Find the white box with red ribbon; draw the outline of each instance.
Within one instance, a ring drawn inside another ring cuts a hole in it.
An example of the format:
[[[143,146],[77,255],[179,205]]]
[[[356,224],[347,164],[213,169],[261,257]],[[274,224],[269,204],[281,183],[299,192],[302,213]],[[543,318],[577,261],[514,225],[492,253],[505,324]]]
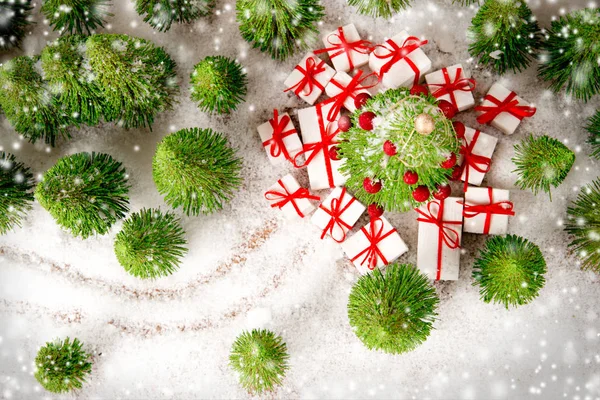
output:
[[[462,170],[461,179],[465,183],[464,189],[465,191],[469,183],[477,186],[481,185],[486,173],[489,172],[491,165],[491,158],[497,143],[499,139],[469,127],[465,127],[465,132],[464,137],[461,141],[460,158],[459,162]]]
[[[464,111],[474,106],[475,102],[472,91],[475,89],[475,79],[468,78],[461,64],[457,64],[425,75],[425,79],[429,90],[433,96],[440,100],[445,100],[449,102],[455,107],[457,111]]]
[[[469,187],[465,194],[463,216],[464,214],[464,231],[471,233],[501,235],[506,234],[508,229],[508,223],[509,217],[515,215],[513,203],[509,200],[510,194],[509,190],[498,189],[489,187],[485,188],[473,187]]]
[[[353,77],[344,72],[338,72],[332,80],[328,84],[325,89],[326,94],[336,102],[335,107],[338,109],[342,107],[346,108],[348,111],[353,112],[356,110],[355,101],[356,96],[361,93],[365,93],[370,95],[368,88],[374,87],[377,82],[373,83],[366,82],[376,75],[372,74],[363,76],[363,71],[358,71],[356,75]]]
[[[337,72],[313,53],[308,53],[294,69],[284,82],[286,87],[285,92],[291,91],[312,106],[322,93],[329,82]]]
[[[361,39],[359,34],[354,24],[349,24],[342,27],[339,27],[334,31],[324,36],[323,41],[325,48],[316,50],[314,54],[319,54],[324,52],[328,53],[332,63],[337,71],[348,72],[367,64],[369,61],[369,54],[371,47],[370,42]]]
[[[348,233],[365,210],[365,206],[347,192],[346,187],[341,188],[335,188],[331,193],[319,206],[313,215],[311,220],[318,228],[322,230],[321,239],[328,235],[336,242],[341,243],[345,241]]]
[[[312,204],[311,200],[318,201],[321,197],[313,195],[305,188],[301,187],[295,178],[290,173],[279,180],[265,192],[264,196],[270,203],[272,208],[279,208],[287,218],[299,217],[303,218],[312,212],[316,207]]]
[[[495,83],[486,95],[481,105],[476,106],[475,110],[481,114],[477,117],[477,121],[482,124],[490,124],[504,133],[509,135],[513,134],[523,119],[531,117],[535,114],[536,108],[532,106],[513,92],[499,84]]]
[[[276,165],[286,160],[292,161],[296,155],[302,150],[302,144],[298,134],[287,112],[279,116],[278,110],[273,110],[273,118],[257,127],[258,132],[271,164]]]

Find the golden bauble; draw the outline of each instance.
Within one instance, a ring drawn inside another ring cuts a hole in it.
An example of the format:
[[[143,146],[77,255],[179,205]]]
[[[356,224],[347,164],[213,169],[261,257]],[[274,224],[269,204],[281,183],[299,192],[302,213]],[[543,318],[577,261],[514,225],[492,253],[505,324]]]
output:
[[[416,116],[415,121],[415,130],[420,134],[424,135],[428,135],[432,133],[435,127],[435,123],[433,118],[430,114],[423,113]]]

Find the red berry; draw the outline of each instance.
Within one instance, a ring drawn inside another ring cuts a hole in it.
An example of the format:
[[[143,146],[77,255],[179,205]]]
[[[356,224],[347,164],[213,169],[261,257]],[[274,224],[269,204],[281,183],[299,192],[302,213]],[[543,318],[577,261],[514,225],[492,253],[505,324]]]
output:
[[[375,203],[373,203],[368,206],[367,210],[369,215],[371,219],[374,219],[379,217],[383,214],[384,210],[382,207]]]
[[[428,95],[428,91],[427,87],[423,85],[416,84],[412,86],[412,87],[410,90],[410,94],[413,95],[421,95],[426,96]]]
[[[456,121],[452,122],[457,138],[461,139],[464,138],[465,134],[465,126],[462,122]]]
[[[456,165],[457,159],[456,154],[452,153],[447,159],[440,164],[442,168],[447,169],[449,169],[455,166]]]
[[[427,186],[421,185],[416,188],[412,193],[412,195],[415,201],[420,202],[424,202],[428,200],[430,196],[430,192]]]
[[[413,185],[417,183],[419,178],[418,174],[416,172],[410,171],[406,171],[403,176],[403,178],[404,182],[408,185]]]
[[[329,150],[328,154],[330,159],[336,161],[340,159],[338,155],[338,150],[339,150],[337,146],[332,146]]]
[[[395,144],[388,140],[387,139],[384,143],[383,148],[384,153],[389,156],[393,156],[397,154],[397,150]]]
[[[338,126],[341,131],[346,132],[352,127],[352,123],[351,119],[348,115],[344,115],[339,118],[338,122]]]
[[[354,104],[357,109],[358,109],[362,108],[371,97],[371,95],[367,93],[364,92],[357,94],[354,100]]]
[[[438,107],[442,112],[447,119],[451,119],[456,115],[457,111],[453,104],[445,100],[440,100],[438,103]]]
[[[451,189],[450,185],[446,184],[442,184],[444,185],[439,185],[438,184],[437,189],[438,190],[433,193],[433,197],[438,200],[443,200],[447,198],[451,195]]]
[[[359,120],[358,118],[359,126],[363,129],[369,131],[373,130],[373,120],[376,116],[376,114],[372,112],[368,111],[359,115]]]
[[[366,192],[370,194],[374,194],[380,191],[382,186],[380,181],[374,182],[369,177],[365,178],[363,182],[363,186]]]
[[[457,181],[461,178],[463,170],[460,165],[455,165],[453,168],[452,174],[450,178],[450,180],[455,181]]]

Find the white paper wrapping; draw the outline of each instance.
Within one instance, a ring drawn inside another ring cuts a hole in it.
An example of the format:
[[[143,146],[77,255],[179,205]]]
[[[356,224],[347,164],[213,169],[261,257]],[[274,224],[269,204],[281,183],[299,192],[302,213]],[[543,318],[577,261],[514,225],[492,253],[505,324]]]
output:
[[[286,194],[293,194],[301,187],[296,180],[290,173],[282,178],[265,192],[265,197],[272,205],[282,201]],[[308,215],[316,208],[308,198],[299,198],[288,201],[280,207],[285,216],[289,218],[304,217]],[[305,189],[307,194],[309,192]]]
[[[343,88],[347,88],[351,82],[353,78],[345,72],[338,72],[332,80],[328,84],[325,88],[326,95],[331,98],[343,92]],[[362,85],[358,84],[351,94],[345,98],[343,104],[346,109],[351,112],[354,112],[356,109],[354,102],[354,97],[360,93],[365,93],[370,94],[370,92],[365,88]],[[363,75],[361,73],[361,77],[357,78],[360,80]]]
[[[477,162],[476,158],[472,158],[471,154],[488,158],[491,160],[494,150],[499,139],[479,131],[479,133],[474,129],[469,127],[465,127],[464,145],[467,149],[467,158],[471,159],[471,165],[466,161],[464,156],[462,156],[460,162],[463,163],[463,171],[461,177],[461,181],[480,186],[485,176],[485,172],[478,171],[478,169],[484,171],[489,167],[482,162]],[[473,143],[475,136],[477,136],[476,141]]]
[[[504,133],[509,135],[514,133],[521,121],[520,119],[508,112],[502,112],[491,121],[491,125],[500,130]],[[496,82],[487,93],[500,101],[502,101],[507,98],[512,92]],[[514,97],[518,102],[518,106],[529,106],[529,103],[528,103],[518,96]],[[484,98],[484,100],[480,105],[485,107],[490,106],[496,106],[493,102]],[[479,106],[475,108],[477,110]],[[483,115],[483,112],[479,113]]]
[[[322,93],[323,93],[324,89],[337,72],[332,68],[329,65],[312,53],[308,53],[294,69],[292,72],[284,82],[287,89],[292,88],[290,91],[295,93],[302,99],[312,106]],[[301,90],[297,91],[295,85],[298,85],[307,76],[301,71],[308,71],[313,65],[317,71],[325,69],[312,75],[316,83],[313,83],[311,92],[309,85],[305,85]]]
[[[347,72],[365,65],[369,62],[369,55],[367,50],[363,49],[359,51],[351,49],[346,53],[340,48],[329,50],[328,53],[335,69],[339,72]],[[338,46],[342,43],[341,40],[339,29],[341,29],[346,42],[348,43],[359,42],[361,39],[357,30],[354,24],[348,24],[328,34],[324,36],[323,41],[325,48],[330,48]],[[334,55],[341,51],[343,54]],[[351,65],[349,60],[353,60]]]
[[[257,127],[258,132],[263,146],[272,165],[280,164],[286,160],[286,150],[291,160],[303,148],[298,134],[288,114],[276,114],[267,122]],[[278,129],[283,137],[280,142],[273,140],[274,129]]]
[[[485,210],[474,208],[470,208],[470,206],[496,204],[496,208],[502,208],[508,212],[512,210],[512,205],[509,198],[510,194],[508,190],[488,188],[469,187],[465,193],[464,220],[464,232],[483,234],[503,235],[507,233],[508,225],[509,215],[490,212],[485,212]],[[485,232],[486,223],[489,219],[489,231]],[[490,190],[491,192],[491,201],[490,198]]]
[[[456,64],[445,69],[447,73],[450,84],[456,83],[461,90],[453,90],[452,94],[448,93],[444,94],[436,95],[436,91],[442,89],[442,85],[449,83],[445,78],[444,69],[436,71],[429,74],[425,75],[425,79],[429,87],[430,92],[439,100],[445,100],[451,103],[460,111],[466,110],[474,106],[475,102],[472,91],[467,89],[474,86],[474,84],[472,85],[467,82],[468,77],[461,64]],[[460,70],[460,73],[456,73]]]
[[[313,215],[311,220],[316,226],[322,230],[322,238],[326,235],[331,236],[336,242],[340,243],[346,240],[346,235],[363,213],[366,207],[343,188],[335,188],[331,193],[321,204]]]

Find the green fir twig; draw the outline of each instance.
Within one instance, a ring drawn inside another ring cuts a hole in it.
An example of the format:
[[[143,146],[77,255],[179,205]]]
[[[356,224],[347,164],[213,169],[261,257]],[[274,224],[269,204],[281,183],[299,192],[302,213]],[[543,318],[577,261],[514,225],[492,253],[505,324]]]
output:
[[[215,5],[215,0],[136,0],[136,10],[139,15],[143,17],[145,22],[149,23],[152,27],[160,31],[169,31],[173,23],[184,24],[188,24],[194,22],[199,18],[207,15],[211,12]]]
[[[7,51],[19,46],[26,34],[27,29],[30,24],[31,11],[33,8],[31,0],[0,0],[0,52]]]
[[[110,4],[110,0],[43,0],[41,11],[55,31],[59,31],[62,34],[92,34],[97,29],[104,26],[107,17],[112,16],[108,11]]]
[[[564,229],[571,235],[573,239],[569,245],[570,250],[582,260],[581,268],[585,270],[591,270],[600,274],[600,179],[599,178],[582,188],[576,200],[571,203],[567,211],[568,217],[568,221]]]
[[[235,110],[238,104],[243,101],[247,93],[247,77],[242,67],[237,61],[221,56],[210,56],[197,63],[190,77],[191,83],[191,99],[195,102],[202,111],[223,114]]]
[[[23,220],[32,207],[33,197],[32,190],[34,187],[33,175],[30,169],[16,159],[14,155],[0,151],[0,235],[4,234],[16,227],[20,227]]]
[[[54,393],[64,393],[76,390],[81,389],[92,369],[92,364],[90,361],[90,355],[84,351],[82,343],[77,339],[70,340],[68,336],[64,341],[49,342],[39,350],[35,360],[36,371],[35,376],[38,382],[47,390]]]
[[[591,156],[595,158],[600,160],[600,110],[597,110],[594,116],[591,117],[588,124],[586,128],[589,133],[588,143],[592,146],[592,151]]]
[[[401,11],[410,7],[412,0],[348,0],[348,4],[355,7],[359,13],[374,17],[388,18]]]

